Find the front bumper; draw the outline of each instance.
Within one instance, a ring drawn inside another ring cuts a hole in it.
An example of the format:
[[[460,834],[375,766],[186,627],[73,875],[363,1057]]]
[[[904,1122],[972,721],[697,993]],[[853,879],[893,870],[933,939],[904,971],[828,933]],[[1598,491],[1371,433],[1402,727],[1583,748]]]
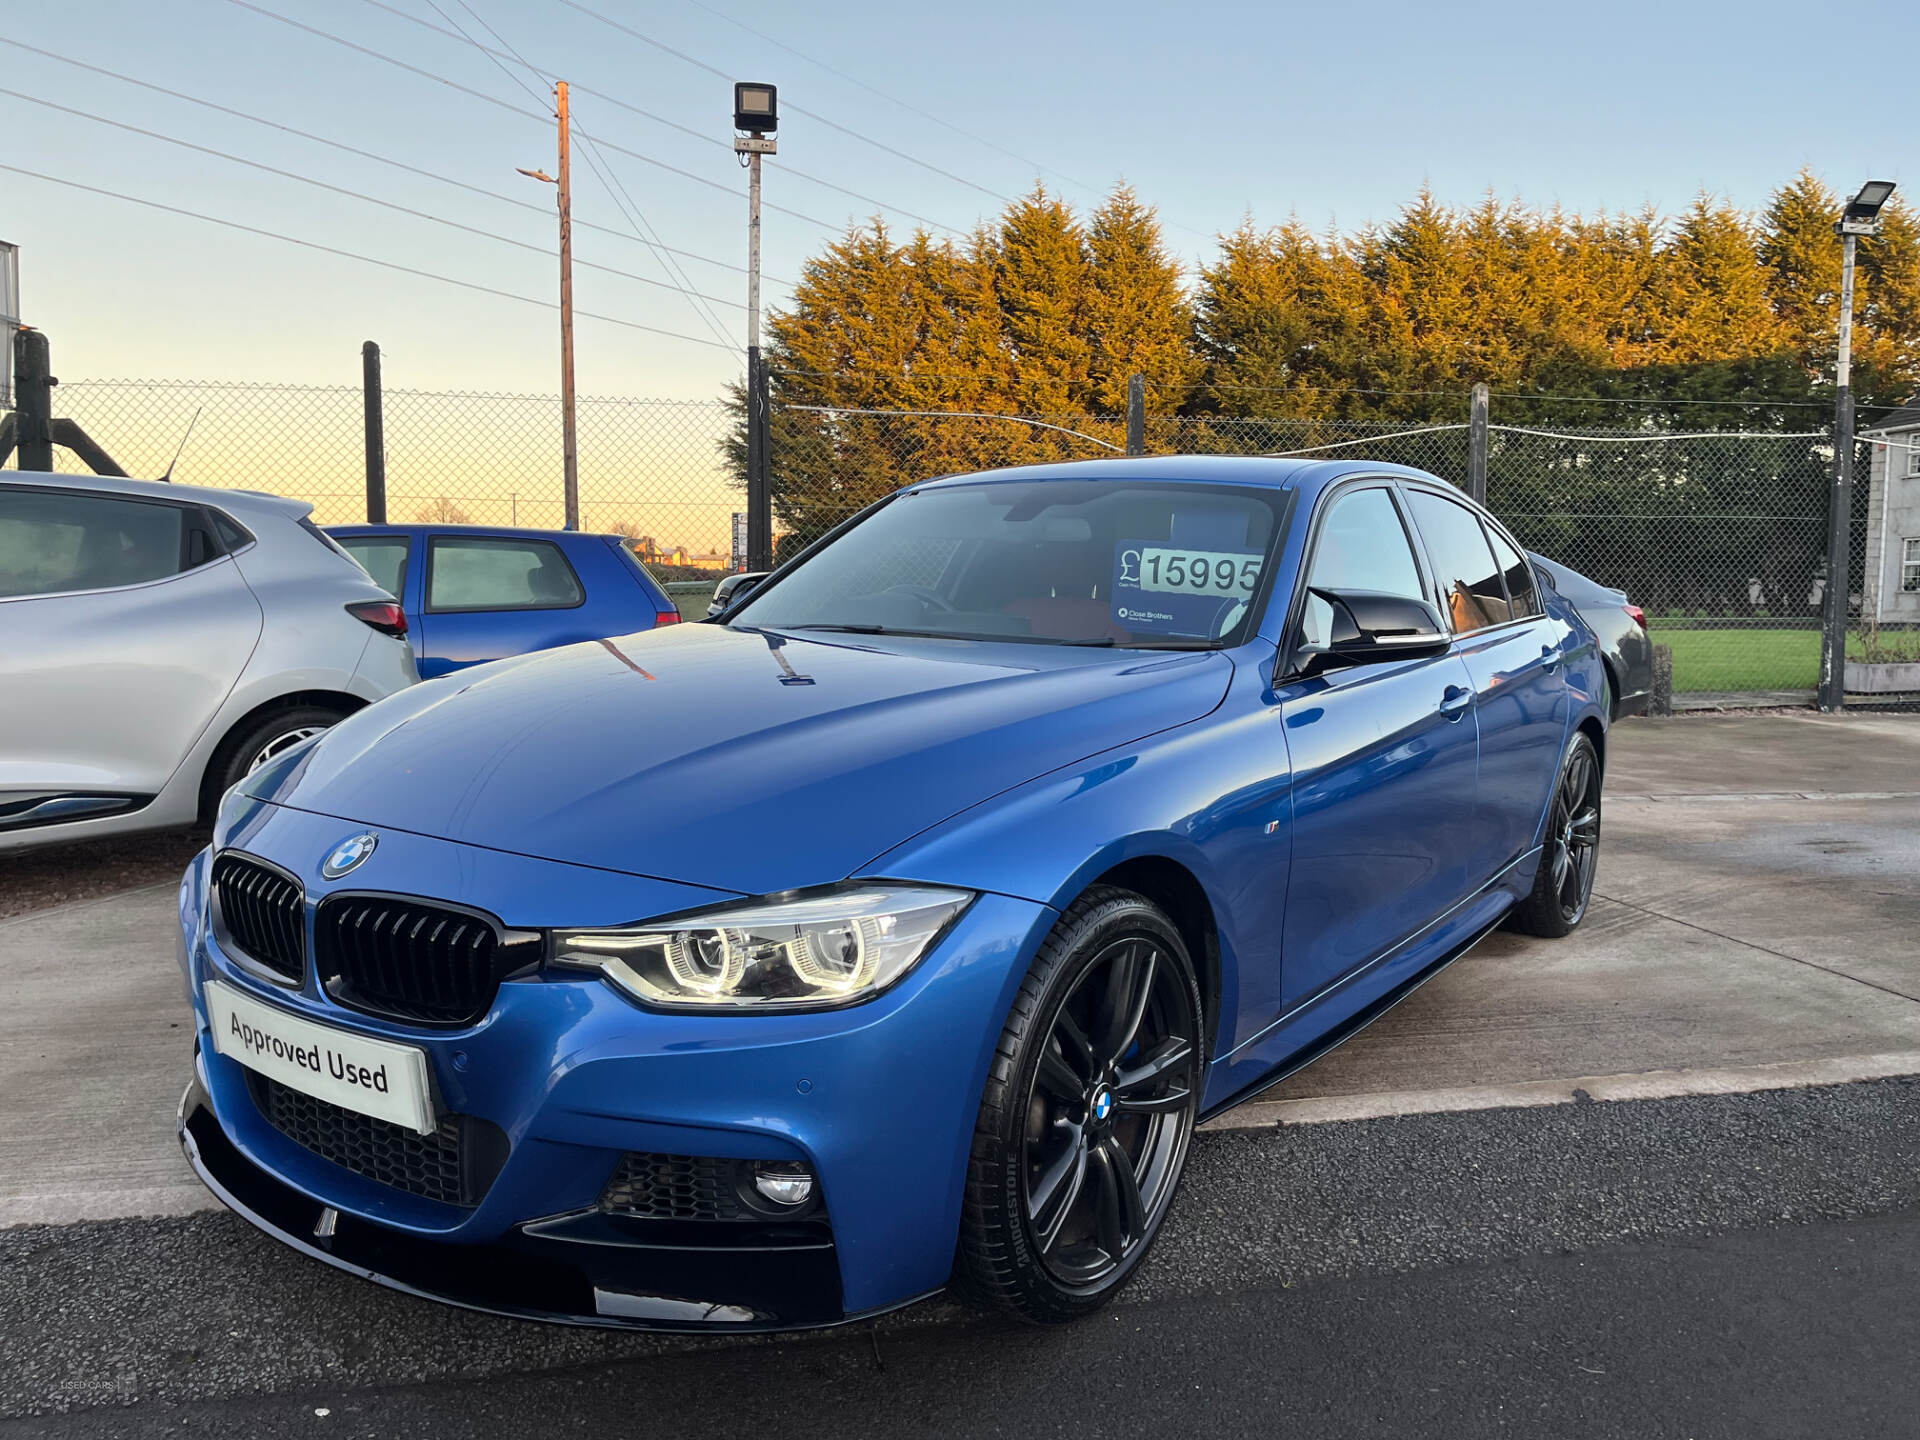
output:
[[[989,1058],[1021,978],[1053,918],[1043,905],[984,894],[906,980],[873,1001],[843,1011],[775,1016],[683,1016],[645,1012],[590,975],[509,980],[482,1021],[459,1030],[418,1028],[342,1009],[315,987],[276,987],[229,956],[205,923],[205,853],[182,881],[180,957],[196,1022],[196,1077],[180,1109],[180,1141],[197,1173],[226,1204],[304,1254],[400,1289],[468,1307],[572,1323],[655,1329],[784,1329],[844,1322],[909,1302],[942,1287],[951,1269],[970,1139]],[[506,1158],[467,1204],[415,1195],[322,1157],[270,1123],[251,1072],[213,1047],[202,989],[210,977],[310,1020],[422,1048],[438,1114],[473,1118],[506,1137]],[[486,909],[514,928],[610,923],[687,906],[679,888],[388,831],[354,883]],[[636,1154],[804,1161],[814,1172],[825,1212],[811,1227],[667,1223],[611,1213],[602,1198],[624,1155]],[[288,866],[305,885],[308,911],[336,885],[318,876],[318,860],[349,829],[343,822],[263,804],[222,840]],[[287,856],[313,857],[304,874]]]
[[[198,1054],[195,1078],[181,1101],[178,1134],[185,1156],[203,1182],[228,1207],[271,1236],[314,1259],[397,1290],[465,1308],[549,1322],[657,1330],[790,1330],[845,1323],[895,1306],[859,1313],[846,1312],[836,1250],[828,1237],[800,1244],[743,1244],[717,1248],[659,1245],[644,1230],[593,1210],[517,1225],[491,1242],[439,1240],[410,1234],[332,1208],[248,1159],[220,1125]]]

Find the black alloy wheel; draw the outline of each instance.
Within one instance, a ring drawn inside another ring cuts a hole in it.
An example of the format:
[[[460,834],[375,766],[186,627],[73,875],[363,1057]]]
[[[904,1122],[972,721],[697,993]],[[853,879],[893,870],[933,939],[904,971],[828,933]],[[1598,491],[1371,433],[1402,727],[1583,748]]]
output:
[[[1031,1320],[1068,1320],[1102,1304],[1137,1268],[1171,1203],[1195,1126],[1201,1075],[1201,1006],[1190,960],[1176,930],[1161,912],[1139,896],[1116,890],[1093,891],[1068,911],[1034,965],[1001,1042],[976,1133],[960,1255],[960,1279],[976,1295]]]
[[[1566,935],[1582,921],[1590,903],[1597,865],[1600,836],[1602,772],[1594,745],[1586,733],[1576,733],[1563,761],[1551,802],[1534,891],[1512,913],[1512,928],[1551,939]]]

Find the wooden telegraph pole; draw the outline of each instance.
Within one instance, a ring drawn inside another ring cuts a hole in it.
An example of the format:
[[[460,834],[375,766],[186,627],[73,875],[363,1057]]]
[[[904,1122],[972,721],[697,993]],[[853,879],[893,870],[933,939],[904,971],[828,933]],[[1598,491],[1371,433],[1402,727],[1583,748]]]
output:
[[[519,174],[556,186],[559,223],[561,342],[561,384],[563,415],[563,467],[565,528],[575,531],[580,528],[573,338],[570,185],[570,134],[567,81],[556,82],[558,133],[558,178],[547,175],[544,171],[519,167]]]
[[[574,372],[570,192],[570,134],[567,81],[559,81],[556,85],[559,139],[557,184],[559,223],[561,335],[561,384],[563,415],[563,454],[565,525],[568,530],[580,530],[575,382]]]

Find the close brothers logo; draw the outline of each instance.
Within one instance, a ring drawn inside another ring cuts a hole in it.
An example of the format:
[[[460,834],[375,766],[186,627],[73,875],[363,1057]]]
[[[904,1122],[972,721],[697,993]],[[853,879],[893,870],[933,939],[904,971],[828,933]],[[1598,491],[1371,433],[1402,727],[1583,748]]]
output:
[[[241,1020],[237,1013],[231,1013],[229,1035],[252,1054],[271,1057],[320,1074],[324,1073],[339,1081],[383,1094],[389,1093],[388,1075],[384,1062],[375,1070],[353,1062],[332,1049],[319,1044],[303,1047],[261,1030]]]

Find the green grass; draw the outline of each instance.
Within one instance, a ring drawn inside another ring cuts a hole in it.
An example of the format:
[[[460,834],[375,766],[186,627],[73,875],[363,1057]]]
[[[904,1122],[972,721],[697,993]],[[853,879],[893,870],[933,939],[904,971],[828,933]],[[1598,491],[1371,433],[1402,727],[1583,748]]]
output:
[[[1818,629],[1697,629],[1671,628],[1658,617],[1649,617],[1653,642],[1673,647],[1674,692],[1813,689],[1817,686],[1821,640]],[[1920,659],[1920,632],[1881,632],[1880,650]],[[1852,633],[1848,640],[1849,658],[1860,659],[1865,655],[1861,636]]]

